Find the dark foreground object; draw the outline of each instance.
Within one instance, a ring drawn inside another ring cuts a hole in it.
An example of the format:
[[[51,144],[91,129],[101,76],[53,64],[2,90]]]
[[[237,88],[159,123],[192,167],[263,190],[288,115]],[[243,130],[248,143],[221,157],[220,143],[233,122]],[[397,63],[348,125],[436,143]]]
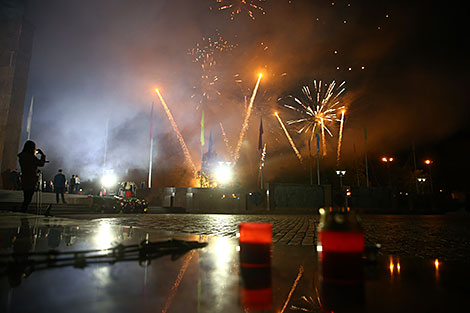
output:
[[[9,312],[194,312],[245,312],[240,298],[246,290],[264,290],[268,288],[272,289],[272,305],[266,312],[320,312],[327,310],[342,312],[467,312],[470,308],[466,298],[470,291],[467,283],[470,278],[470,264],[465,262],[443,262],[414,258],[399,258],[392,256],[378,256],[377,262],[363,262],[364,280],[355,286],[325,282],[320,275],[316,252],[312,246],[273,246],[271,270],[258,274],[259,281],[246,280],[246,273],[240,271],[239,254],[236,239],[194,235],[188,236],[162,232],[146,233],[135,228],[77,221],[20,214],[10,214],[0,219],[1,254],[15,254],[24,261],[29,252],[47,252],[52,249],[58,252],[76,251],[73,255],[80,261],[80,251],[114,247],[120,243],[124,245],[140,244],[145,240],[157,242],[173,239],[189,241],[207,242],[208,246],[189,250],[176,256],[169,255],[149,260],[135,260],[100,263],[79,262],[59,268],[55,267],[36,269],[21,268],[24,274],[12,279],[6,267],[0,268],[0,312]]]

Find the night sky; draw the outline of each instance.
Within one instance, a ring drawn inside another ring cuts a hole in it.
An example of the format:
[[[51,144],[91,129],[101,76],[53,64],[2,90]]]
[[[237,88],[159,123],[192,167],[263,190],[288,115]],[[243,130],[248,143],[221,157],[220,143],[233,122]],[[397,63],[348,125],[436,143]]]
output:
[[[464,97],[466,76],[464,20],[458,7],[444,2],[411,3],[407,1],[304,1],[297,0],[246,1],[263,7],[263,11],[253,8],[253,20],[244,8],[231,19],[231,9],[219,10],[224,4],[238,1],[195,0],[191,1],[123,0],[46,0],[30,1],[24,17],[36,27],[25,112],[27,116],[31,96],[35,98],[32,137],[51,160],[45,171],[51,175],[60,167],[69,174],[77,173],[84,179],[97,177],[103,168],[106,125],[108,120],[107,165],[121,176],[145,174],[148,164],[151,103],[155,101],[155,185],[160,186],[182,186],[194,184],[190,169],[184,162],[184,155],[154,89],[158,87],[172,112],[196,165],[200,163],[200,125],[201,109],[205,112],[206,143],[212,131],[215,149],[220,157],[230,160],[219,126],[222,122],[230,146],[236,146],[244,116],[244,98],[250,97],[260,71],[263,75],[237,167],[238,177],[243,186],[256,184],[259,154],[257,150],[259,120],[262,115],[265,132],[263,138],[267,145],[266,180],[306,183],[309,179],[308,162],[300,164],[272,112],[278,111],[284,121],[295,118],[295,112],[283,107],[287,95],[300,96],[303,85],[312,87],[313,81],[345,83],[346,90],[340,99],[347,108],[339,167],[349,170],[344,180],[352,185],[356,178],[354,169],[363,166],[365,128],[373,185],[385,185],[379,158],[385,155],[395,156],[397,169],[410,167],[413,143],[416,150],[417,167],[426,170],[423,159],[432,158],[435,184],[453,189],[468,188],[469,156],[468,99]],[[337,160],[338,131],[336,122],[334,137],[326,137],[327,154],[320,159],[325,183],[331,182]],[[191,50],[209,41],[223,43],[223,49],[212,49],[214,63],[208,72],[210,84],[202,78],[201,62]],[[287,126],[304,159],[308,159],[307,137]],[[207,92],[209,99],[200,104],[201,92]]]

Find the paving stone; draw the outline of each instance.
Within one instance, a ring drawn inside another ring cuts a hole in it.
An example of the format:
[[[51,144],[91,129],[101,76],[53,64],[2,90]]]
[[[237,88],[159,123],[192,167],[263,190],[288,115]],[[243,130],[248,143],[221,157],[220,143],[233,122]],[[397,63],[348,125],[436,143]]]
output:
[[[423,258],[446,260],[461,260],[469,262],[470,258],[470,214],[457,216],[443,215],[362,215],[362,225],[364,230],[366,246],[381,243],[381,253],[405,256],[417,255]],[[315,234],[319,216],[305,215],[237,215],[198,214],[129,214],[116,217],[95,219],[97,215],[90,215],[88,219],[95,223],[107,223],[126,226],[132,226],[154,230],[170,231],[181,233],[215,235],[231,238],[235,238],[239,222],[262,222],[273,223],[273,243],[277,245],[313,245],[316,239]]]

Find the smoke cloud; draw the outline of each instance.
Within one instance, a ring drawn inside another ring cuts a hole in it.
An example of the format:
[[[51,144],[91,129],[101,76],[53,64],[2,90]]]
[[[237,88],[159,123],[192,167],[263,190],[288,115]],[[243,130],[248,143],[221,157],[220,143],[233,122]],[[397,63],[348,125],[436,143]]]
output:
[[[265,130],[263,138],[267,145],[266,180],[289,181],[298,176],[308,177],[308,165],[299,163],[273,114],[278,109],[283,120],[293,113],[282,109],[277,100],[291,94],[299,95],[302,86],[315,80],[345,82],[347,90],[342,101],[349,106],[345,124],[343,156],[345,160],[353,157],[353,144],[363,145],[366,128],[370,150],[376,152],[404,149],[410,145],[410,136],[419,143],[445,138],[463,126],[464,103],[459,102],[458,83],[463,71],[453,72],[449,79],[449,68],[455,61],[445,59],[442,51],[435,51],[427,29],[432,19],[421,15],[418,9],[399,2],[387,5],[373,1],[367,5],[319,3],[310,1],[268,1],[261,3],[267,14],[256,13],[253,21],[244,11],[230,21],[230,12],[217,10],[217,1],[205,1],[48,0],[31,2],[26,17],[36,28],[28,91],[28,96],[35,98],[32,138],[47,154],[51,162],[45,170],[49,176],[61,167],[68,174],[78,174],[84,179],[93,179],[101,174],[104,167],[113,169],[122,178],[144,180],[149,161],[150,105],[155,104],[154,180],[158,186],[186,186],[196,184],[190,168],[186,165],[179,143],[154,90],[159,88],[169,107],[187,144],[195,164],[201,164],[200,121],[202,107],[205,113],[206,145],[212,132],[216,153],[223,159],[230,161],[230,154],[225,145],[219,123],[225,128],[230,145],[235,148],[243,121],[246,99],[250,97],[260,70],[264,73],[237,169],[238,178],[243,185],[256,185],[259,164],[258,137],[259,120],[262,116]],[[201,86],[201,66],[187,53],[205,38],[218,32],[235,48],[216,53],[214,71],[216,78],[213,85]],[[328,139],[328,158],[324,164],[333,164],[336,159],[337,136]],[[293,138],[304,156],[308,155],[307,139],[291,129]],[[203,89],[211,94],[201,108],[199,101]],[[415,14],[400,15],[404,5]]]

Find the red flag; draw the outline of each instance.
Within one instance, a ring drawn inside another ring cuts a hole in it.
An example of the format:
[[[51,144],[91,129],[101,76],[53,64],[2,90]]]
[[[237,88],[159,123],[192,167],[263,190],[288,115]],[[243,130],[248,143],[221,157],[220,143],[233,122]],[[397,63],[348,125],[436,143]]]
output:
[[[258,150],[262,150],[263,146],[262,136],[264,131],[263,130],[262,118],[260,118],[259,136],[259,141]]]

